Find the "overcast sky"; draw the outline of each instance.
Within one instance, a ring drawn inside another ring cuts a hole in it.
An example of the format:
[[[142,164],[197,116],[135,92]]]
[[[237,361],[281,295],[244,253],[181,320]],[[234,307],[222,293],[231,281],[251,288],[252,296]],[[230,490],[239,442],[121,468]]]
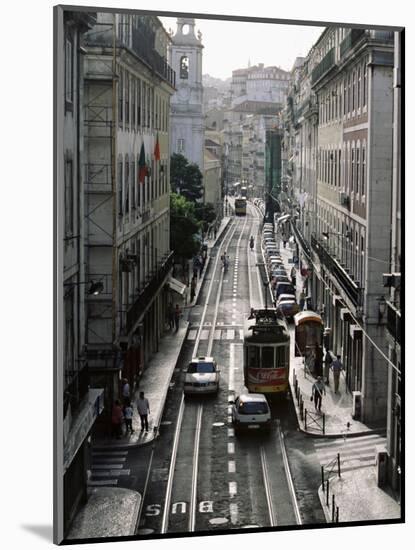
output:
[[[247,67],[249,59],[252,65],[262,63],[266,66],[276,65],[285,70],[291,70],[296,57],[305,56],[325,28],[307,26],[272,24],[232,21],[224,21],[197,19],[195,29],[202,31],[203,57],[203,73],[222,79],[232,76],[232,70]],[[176,18],[168,18],[162,17],[161,19],[166,30],[170,28],[176,31]]]

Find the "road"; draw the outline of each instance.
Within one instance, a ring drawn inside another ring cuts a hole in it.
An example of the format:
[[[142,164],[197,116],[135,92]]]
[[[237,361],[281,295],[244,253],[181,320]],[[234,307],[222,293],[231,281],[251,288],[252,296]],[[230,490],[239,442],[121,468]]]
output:
[[[234,218],[220,244],[214,248],[198,301],[191,311],[189,331],[173,376],[162,419],[159,437],[152,446],[131,450],[123,454],[94,457],[96,461],[108,466],[108,458],[117,466],[118,486],[135,489],[144,495],[137,535],[218,531],[243,528],[282,527],[325,522],[317,495],[317,489],[320,482],[320,465],[313,441],[299,432],[292,402],[289,396],[272,404],[273,429],[269,435],[253,432],[236,437],[230,421],[229,401],[244,390],[242,362],[242,327],[251,307],[264,304],[263,268],[259,234],[260,218],[255,206],[249,205],[246,217]],[[183,370],[194,355],[211,355],[215,357],[221,370],[220,392],[214,397],[183,397]],[[230,258],[229,270],[224,274],[219,258],[225,249]],[[255,250],[249,250],[249,235],[255,235]]]

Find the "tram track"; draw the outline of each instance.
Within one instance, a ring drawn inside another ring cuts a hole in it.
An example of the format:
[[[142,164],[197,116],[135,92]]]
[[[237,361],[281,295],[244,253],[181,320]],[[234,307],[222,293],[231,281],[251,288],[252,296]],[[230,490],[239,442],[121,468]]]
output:
[[[200,402],[197,406],[196,424],[185,428],[190,431],[194,431],[192,461],[192,471],[190,492],[189,511],[187,527],[187,532],[194,532],[196,524],[197,496],[198,477],[199,467],[199,455],[200,437],[202,424],[204,404]],[[186,406],[184,396],[182,395],[173,444],[173,451],[170,463],[162,525],[161,528],[161,533],[165,533],[169,532],[169,517],[179,445],[181,435],[184,416],[184,411]],[[222,251],[228,247],[237,229],[241,224],[236,222],[229,229],[217,251],[212,274],[209,283],[208,291],[193,348],[192,357],[199,356],[201,335],[210,303],[212,290],[215,282],[215,275],[218,269],[218,265]],[[224,270],[220,267],[218,290],[214,307],[213,320],[211,324],[206,355],[208,356],[212,353],[213,342],[224,277]],[[245,218],[241,233],[242,234],[245,228],[246,222]],[[193,402],[189,407],[193,407]]]

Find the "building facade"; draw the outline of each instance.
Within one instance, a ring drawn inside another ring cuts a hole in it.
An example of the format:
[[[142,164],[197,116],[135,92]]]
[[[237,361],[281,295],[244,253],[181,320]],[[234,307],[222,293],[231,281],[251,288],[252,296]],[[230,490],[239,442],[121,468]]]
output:
[[[157,17],[99,13],[96,25],[86,36],[85,91],[85,202],[85,262],[88,279],[102,281],[103,289],[99,295],[89,297],[86,306],[86,352],[90,372],[105,391],[108,415],[110,405],[118,395],[120,377],[126,377],[132,386],[139,378],[151,355],[156,352],[164,329],[168,296],[167,288],[172,267],[172,256],[169,246],[169,159],[170,99],[174,91],[175,74],[167,62],[167,51],[170,39]]]
[[[382,321],[379,316],[379,301],[383,294],[382,274],[389,261],[392,180],[393,44],[390,33],[360,29],[327,28],[304,60],[295,67],[285,117],[283,189],[287,188],[284,205],[292,214],[292,225],[304,274],[310,273],[308,288],[313,304],[323,315],[326,324],[331,330],[331,346],[334,352],[340,354],[346,370],[347,385],[361,403],[361,418],[369,425],[384,425],[387,411],[387,366],[378,351],[386,352]]]
[[[171,134],[170,152],[181,154],[187,158],[190,163],[196,163],[203,175],[204,169],[204,135],[205,125],[203,109],[202,58],[203,48],[200,31],[195,37],[195,19],[178,18],[177,23],[177,31],[171,38],[170,53],[170,62],[177,75],[176,82],[176,89],[171,99],[171,112],[170,116]]]

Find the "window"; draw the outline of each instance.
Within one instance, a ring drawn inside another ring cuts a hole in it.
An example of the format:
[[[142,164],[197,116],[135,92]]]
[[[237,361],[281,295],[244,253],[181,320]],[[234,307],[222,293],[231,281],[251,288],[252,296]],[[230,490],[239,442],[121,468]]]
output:
[[[130,188],[129,182],[130,184],[129,177],[129,167],[128,156],[126,156],[125,159],[125,175],[124,192],[125,212],[127,215],[129,212],[129,186]]]
[[[182,56],[180,59],[180,78],[183,79],[188,79],[189,75],[189,58],[186,56]]]
[[[130,88],[129,90],[130,79],[129,75],[126,71],[125,76],[125,119],[126,125],[129,125],[130,121],[130,108],[129,110],[130,104],[129,100]]]
[[[359,66],[358,70],[357,79],[357,108],[360,109],[361,105],[361,69]]]
[[[350,113],[351,109],[351,76],[349,73],[348,78],[348,99],[347,110],[348,114]]]
[[[361,183],[361,195],[365,195],[366,174],[366,146],[365,142],[363,142],[362,151],[362,162]]]
[[[132,195],[132,209],[135,209],[137,204],[137,200],[136,198],[137,194],[136,189],[137,191],[137,183],[134,176],[135,176],[135,162],[136,161],[132,160],[130,170],[131,177]]]
[[[65,165],[65,173],[64,177],[65,191],[65,206],[64,204],[65,210],[64,214],[65,218],[65,236],[72,236],[74,232],[74,212],[73,189],[73,166],[72,159],[67,159]]]
[[[119,125],[122,126],[123,118],[123,95],[124,91],[123,84],[123,71],[121,68],[119,71],[119,83],[118,104],[118,115]]]
[[[71,37],[67,37],[65,44],[65,101],[69,103],[73,103],[73,42]]]
[[[147,123],[147,85],[144,81],[142,84],[142,116],[141,123],[143,127],[146,127]]]
[[[270,369],[274,368],[274,348],[272,347],[266,346],[261,348],[262,354],[261,352],[262,358],[262,368],[270,368]]]
[[[359,144],[356,148],[356,188],[355,190],[357,195],[359,193],[359,189],[360,171],[360,146]]]
[[[152,92],[151,88],[148,84],[147,89],[147,127],[149,128],[151,127],[152,111],[152,104],[151,100]]]
[[[343,82],[343,115],[345,116],[347,112],[347,86],[346,77]]]
[[[184,139],[178,139],[177,142],[177,151],[179,154],[183,154],[185,150],[184,141]]]
[[[131,84],[131,125],[133,130],[135,130],[136,126],[136,79],[132,77]]]
[[[141,127],[142,119],[141,115],[142,111],[141,100],[142,100],[141,87],[141,81],[142,80],[138,79],[137,84],[137,125]]]
[[[118,212],[119,216],[122,216],[123,212],[122,194],[123,184],[123,165],[122,161],[119,161],[118,164]]]
[[[142,192],[143,184],[139,183],[139,156],[137,156],[136,171],[136,179],[135,177],[134,187],[137,186],[137,205],[139,209],[141,206],[141,196]]]
[[[353,71],[352,84],[352,111],[356,110],[355,109],[355,105],[356,85],[356,73],[357,72]]]
[[[363,83],[363,95],[362,102],[363,106],[366,106],[367,104],[367,94],[368,90],[367,89],[368,85],[367,78],[367,65],[366,61],[364,66]]]
[[[355,191],[354,190],[354,186],[355,170],[355,153],[354,144],[352,144],[351,153],[351,192]]]

